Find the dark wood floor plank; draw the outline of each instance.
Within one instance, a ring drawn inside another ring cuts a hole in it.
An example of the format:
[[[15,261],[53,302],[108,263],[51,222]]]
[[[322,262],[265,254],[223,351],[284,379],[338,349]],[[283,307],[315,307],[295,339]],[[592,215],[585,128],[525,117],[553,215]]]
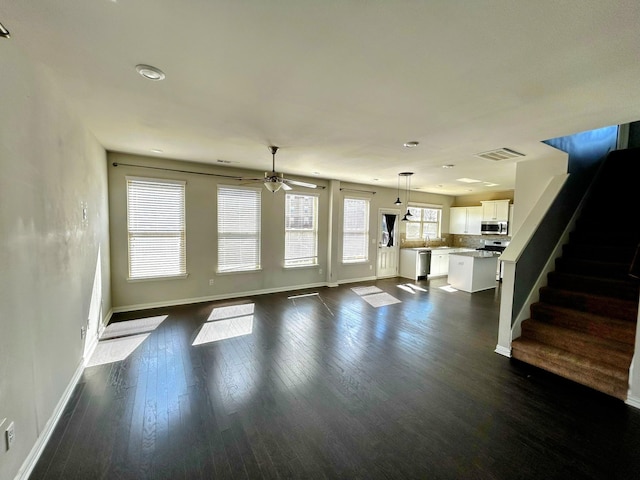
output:
[[[640,479],[640,412],[597,392],[493,353],[497,336],[499,292],[451,293],[441,290],[443,279],[419,282],[426,291],[410,293],[397,287],[405,280],[391,279],[362,284],[316,289],[318,295],[294,298],[286,293],[117,314],[113,322],[166,314],[166,318],[129,357],[109,364],[87,368],[30,478],[35,479],[211,479],[235,478],[489,479],[533,478]],[[253,303],[252,332],[194,347],[194,339],[216,308]],[[350,288],[373,284],[402,302],[374,309]]]

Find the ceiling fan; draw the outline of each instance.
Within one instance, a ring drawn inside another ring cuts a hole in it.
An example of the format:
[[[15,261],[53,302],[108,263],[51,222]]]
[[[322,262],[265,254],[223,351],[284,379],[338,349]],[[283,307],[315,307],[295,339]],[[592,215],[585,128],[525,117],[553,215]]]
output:
[[[291,190],[293,185],[308,188],[319,188],[315,184],[287,179],[285,179],[283,173],[277,172],[275,170],[275,156],[279,148],[276,146],[269,146],[269,149],[272,155],[272,172],[265,172],[263,179],[253,178],[244,178],[241,180],[250,181],[262,181],[265,187],[266,188],[273,193],[277,192],[281,187],[285,190]]]

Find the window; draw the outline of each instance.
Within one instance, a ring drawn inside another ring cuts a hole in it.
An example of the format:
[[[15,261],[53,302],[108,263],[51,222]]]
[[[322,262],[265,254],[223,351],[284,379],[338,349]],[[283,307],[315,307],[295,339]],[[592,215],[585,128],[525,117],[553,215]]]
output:
[[[218,273],[229,272],[252,271],[261,269],[260,245],[261,241],[261,190],[252,188],[218,186]]]
[[[126,177],[127,187],[128,264],[129,263],[129,279],[147,279],[163,277],[186,276],[185,219],[185,182],[179,181]]]
[[[285,197],[285,267],[309,265],[317,265],[318,261],[317,246],[317,240],[318,236],[317,227],[317,221],[318,197],[311,195],[304,195],[291,193],[287,193]]]
[[[406,240],[426,240],[440,237],[441,207],[421,207],[409,206],[409,210],[412,216],[408,217],[408,221],[406,224]]]
[[[369,218],[369,199],[344,198],[344,205],[343,232],[343,246],[342,261],[345,263],[366,262],[368,260]]]

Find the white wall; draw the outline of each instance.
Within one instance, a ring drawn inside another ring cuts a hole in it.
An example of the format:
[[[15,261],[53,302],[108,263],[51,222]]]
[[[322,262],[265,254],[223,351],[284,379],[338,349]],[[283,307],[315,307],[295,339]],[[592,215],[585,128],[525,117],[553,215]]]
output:
[[[1,40],[0,48],[0,94],[2,98],[2,114],[0,120],[0,422],[6,417],[0,450],[0,480],[14,478],[41,435],[83,359],[84,340],[80,337],[80,329],[87,324],[97,264],[101,265],[102,318],[110,309],[106,155],[97,141],[70,112],[44,69],[32,64],[11,41]],[[16,440],[10,451],[4,451],[4,430],[10,421],[15,422]],[[87,203],[88,222],[82,219],[82,201]]]
[[[538,201],[553,177],[567,173],[568,165],[568,154],[555,149],[550,149],[548,156],[535,160],[521,161],[516,164],[516,176],[514,197],[513,226],[513,230],[514,234],[520,227]]]
[[[312,285],[341,283],[373,277],[376,271],[378,208],[395,208],[396,189],[332,182],[316,178],[299,178],[328,188],[319,190],[301,189],[295,190],[318,194],[319,198],[319,263],[318,267],[289,269],[283,268],[284,246],[284,192],[272,194],[262,187],[262,271],[217,275],[216,270],[217,265],[216,198],[218,184],[238,184],[218,177],[189,174],[133,167],[122,165],[114,167],[113,162],[231,175],[262,177],[263,172],[254,172],[181,161],[109,152],[109,193],[112,265],[112,292],[114,309],[123,310],[234,296],[253,292],[294,289]],[[127,282],[127,249],[126,184],[125,179],[126,175],[186,180],[187,279]],[[345,196],[359,196],[370,199],[370,238],[369,261],[361,264],[342,264],[342,203]],[[412,192],[411,201],[444,205],[443,232],[448,228],[448,209],[454,197]],[[340,188],[375,191],[375,194],[340,190]],[[334,202],[333,214],[330,216],[330,201],[333,196]],[[214,284],[209,286],[209,279],[214,279]]]

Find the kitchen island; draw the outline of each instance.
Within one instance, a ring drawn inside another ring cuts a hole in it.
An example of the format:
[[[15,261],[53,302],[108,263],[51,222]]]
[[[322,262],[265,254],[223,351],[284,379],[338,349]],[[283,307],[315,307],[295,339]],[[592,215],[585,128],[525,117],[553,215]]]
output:
[[[455,289],[471,293],[489,289],[496,287],[496,275],[499,253],[487,251],[473,251],[469,252],[450,253],[449,257],[449,263],[448,282]]]

